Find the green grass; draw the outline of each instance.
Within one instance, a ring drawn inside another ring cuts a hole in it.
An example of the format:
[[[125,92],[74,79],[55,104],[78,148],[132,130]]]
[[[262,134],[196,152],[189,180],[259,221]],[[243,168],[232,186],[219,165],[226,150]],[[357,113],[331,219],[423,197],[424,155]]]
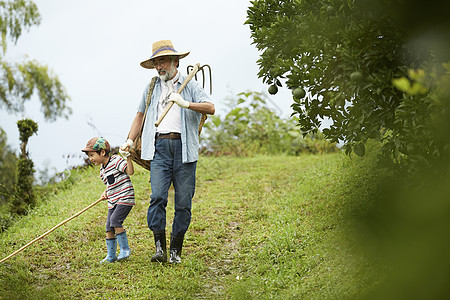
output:
[[[5,299],[272,299],[298,298],[319,299],[357,298],[374,285],[378,272],[355,242],[350,220],[357,220],[366,192],[363,187],[370,187],[371,175],[352,177],[353,171],[364,162],[349,162],[348,158],[339,153],[326,155],[304,155],[299,157],[279,156],[262,156],[241,158],[221,157],[201,157],[198,164],[196,194],[193,201],[193,219],[185,240],[182,257],[183,263],[179,265],[151,263],[150,258],[154,251],[153,238],[145,222],[150,193],[149,173],[139,167],[132,179],[137,195],[136,205],[124,224],[128,234],[132,255],[128,261],[111,264],[99,264],[105,255],[104,226],[106,215],[106,203],[102,202],[2,264],[0,268],[0,298]],[[98,177],[98,168],[72,173],[74,185],[57,193],[0,235],[0,253],[4,257],[98,199],[105,186]],[[168,233],[172,222],[173,204],[171,197],[168,207]]]

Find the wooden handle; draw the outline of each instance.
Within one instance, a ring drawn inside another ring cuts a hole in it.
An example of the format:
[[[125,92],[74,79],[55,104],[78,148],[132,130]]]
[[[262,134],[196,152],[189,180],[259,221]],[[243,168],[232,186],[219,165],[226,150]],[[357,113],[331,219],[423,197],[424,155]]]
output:
[[[195,64],[193,68],[186,78],[183,82],[179,89],[178,89],[177,93],[180,94],[185,87],[189,82],[195,75],[198,72],[200,65],[198,62],[197,64]],[[175,103],[171,101],[166,107],[162,114],[160,115],[158,119],[155,123],[155,126],[158,127],[173,105]]]
[[[102,198],[101,198],[96,201],[79,212],[71,217],[60,223],[40,236],[28,243],[27,244],[11,254],[1,260],[0,259],[0,263],[4,262],[5,261],[11,257],[17,254],[37,241],[41,239],[56,229],[74,218],[78,216],[98,203],[104,199]]]

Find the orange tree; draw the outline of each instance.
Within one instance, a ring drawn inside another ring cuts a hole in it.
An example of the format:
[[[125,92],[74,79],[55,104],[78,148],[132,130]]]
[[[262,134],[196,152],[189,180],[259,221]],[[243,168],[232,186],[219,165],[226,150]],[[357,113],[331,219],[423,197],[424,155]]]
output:
[[[351,1],[337,0],[253,0],[248,10],[246,23],[250,26],[253,42],[262,55],[258,61],[260,78],[269,85],[269,92],[274,93],[283,85],[292,90],[294,115],[298,116],[301,131],[305,134],[317,131],[324,117],[332,120],[332,125],[322,131],[330,141],[343,143],[347,153],[353,152],[364,156],[366,140],[371,139],[382,141],[385,155],[397,162],[429,160],[441,156],[442,144],[434,134],[435,125],[431,120],[437,118],[448,95],[436,97],[448,70],[442,67],[442,63],[448,61],[449,23],[443,1],[400,1],[370,0]]]

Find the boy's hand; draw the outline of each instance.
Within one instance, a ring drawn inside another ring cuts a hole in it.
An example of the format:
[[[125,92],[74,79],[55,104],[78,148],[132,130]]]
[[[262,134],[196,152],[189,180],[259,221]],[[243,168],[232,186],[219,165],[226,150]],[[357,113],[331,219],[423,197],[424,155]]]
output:
[[[107,198],[106,190],[102,193],[101,198],[104,200],[108,199]]]

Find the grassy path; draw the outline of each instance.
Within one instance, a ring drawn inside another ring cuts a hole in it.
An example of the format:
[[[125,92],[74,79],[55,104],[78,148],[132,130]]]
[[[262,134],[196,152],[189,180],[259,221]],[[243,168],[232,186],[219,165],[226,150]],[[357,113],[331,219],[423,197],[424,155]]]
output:
[[[104,236],[105,203],[101,203],[0,266],[0,299],[235,299],[293,297],[321,298],[356,294],[352,289],[360,283],[347,282],[353,276],[339,273],[359,269],[358,265],[341,265],[343,257],[332,254],[328,241],[335,236],[341,222],[335,213],[343,196],[333,189],[341,179],[339,171],[342,165],[342,155],[335,154],[323,156],[280,157],[222,158],[202,157],[198,165],[196,194],[193,204],[193,219],[185,241],[181,265],[157,264],[149,262],[154,250],[152,236],[147,228],[146,215],[150,192],[148,172],[139,168],[132,179],[137,193],[137,202],[125,224],[133,253],[129,261],[105,265],[97,263],[105,256]],[[0,252],[5,256],[97,199],[104,187],[97,175],[97,168],[73,175],[74,184],[53,196],[44,204],[0,236]],[[173,212],[172,197],[168,206],[168,233]]]

